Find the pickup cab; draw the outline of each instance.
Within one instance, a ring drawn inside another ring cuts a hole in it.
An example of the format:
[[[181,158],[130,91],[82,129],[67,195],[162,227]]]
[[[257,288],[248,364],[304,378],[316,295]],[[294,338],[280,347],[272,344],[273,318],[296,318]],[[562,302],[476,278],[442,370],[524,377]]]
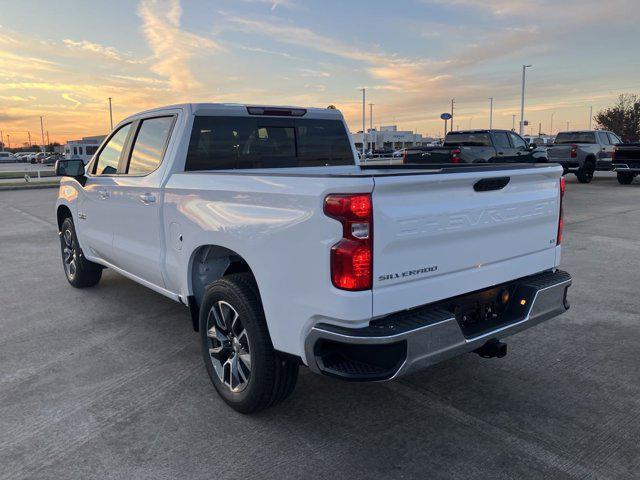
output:
[[[283,401],[294,389],[300,365],[307,365],[313,372],[350,381],[384,381],[472,350],[485,357],[504,357],[507,346],[499,340],[566,311],[570,275],[558,269],[561,254],[563,181],[560,166],[544,164],[361,167],[342,114],[334,109],[250,106],[231,104],[184,104],[146,111],[123,120],[106,139],[86,167],[80,159],[58,160],[55,171],[62,177],[56,208],[64,273],[69,283],[78,289],[97,285],[106,267],[188,307],[194,330],[199,332],[203,359],[213,385],[224,401],[239,412],[254,412]]]
[[[621,142],[619,137],[612,132],[597,130],[592,131],[574,131],[558,132],[553,144],[549,145],[547,151],[550,162],[558,163],[563,166],[564,173],[574,173],[580,183],[591,183],[595,171],[611,171],[613,155],[615,145]]]
[[[468,131],[454,131],[447,133],[442,146],[428,147],[417,147],[406,149],[403,156],[403,164],[436,164],[459,163],[542,163],[547,161],[545,150],[534,144],[528,144],[524,139],[514,132],[506,130],[472,130]]]

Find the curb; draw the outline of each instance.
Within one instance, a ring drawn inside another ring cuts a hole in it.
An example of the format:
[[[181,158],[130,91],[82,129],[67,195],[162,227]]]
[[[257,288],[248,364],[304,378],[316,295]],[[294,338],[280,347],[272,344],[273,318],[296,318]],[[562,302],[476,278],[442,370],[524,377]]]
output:
[[[39,184],[35,184],[15,185],[8,185],[4,186],[0,184],[0,191],[20,190],[37,189],[51,188],[55,188],[59,187],[59,183],[43,183]]]

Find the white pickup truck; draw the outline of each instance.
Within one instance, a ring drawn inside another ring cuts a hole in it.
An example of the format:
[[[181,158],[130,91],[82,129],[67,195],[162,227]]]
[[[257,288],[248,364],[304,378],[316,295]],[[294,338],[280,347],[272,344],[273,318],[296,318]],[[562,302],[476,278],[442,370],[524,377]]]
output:
[[[64,270],[70,285],[81,288],[96,285],[106,267],[189,307],[194,329],[199,331],[205,365],[217,391],[228,404],[240,412],[255,412],[280,402],[294,390],[300,364],[314,372],[351,381],[387,381],[411,371],[472,350],[487,358],[506,355],[506,345],[498,340],[568,310],[567,293],[572,277],[559,269],[562,231],[562,167],[548,164],[475,165],[471,164],[373,167],[360,166],[341,112],[334,109],[267,107],[220,104],[184,104],[146,111],[123,120],[109,135],[86,167],[79,159],[58,160],[56,171],[62,176],[56,208]]]

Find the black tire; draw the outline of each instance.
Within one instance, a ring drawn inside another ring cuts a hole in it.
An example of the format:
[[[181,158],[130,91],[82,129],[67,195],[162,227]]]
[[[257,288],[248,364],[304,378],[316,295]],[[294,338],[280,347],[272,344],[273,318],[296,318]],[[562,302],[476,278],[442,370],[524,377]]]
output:
[[[86,259],[78,243],[74,225],[72,218],[68,217],[63,221],[60,232],[61,249],[63,266],[65,273],[67,279],[71,285],[77,288],[85,288],[95,286],[101,279],[103,267]]]
[[[620,185],[628,185],[632,183],[635,177],[635,174],[627,172],[617,172],[617,179]]]
[[[280,357],[274,349],[269,335],[257,286],[251,274],[241,273],[226,276],[212,283],[206,288],[200,310],[199,327],[203,359],[210,378],[217,392],[228,405],[237,411],[245,414],[257,412],[280,403],[292,393],[297,382],[298,370],[298,363]],[[237,377],[232,376],[234,358]],[[243,356],[248,358],[248,368],[246,361],[242,360]]]
[[[576,172],[576,176],[579,182],[584,184],[586,183],[590,183],[593,179],[594,174],[595,170],[595,162],[589,161],[591,160],[586,160],[582,167]]]

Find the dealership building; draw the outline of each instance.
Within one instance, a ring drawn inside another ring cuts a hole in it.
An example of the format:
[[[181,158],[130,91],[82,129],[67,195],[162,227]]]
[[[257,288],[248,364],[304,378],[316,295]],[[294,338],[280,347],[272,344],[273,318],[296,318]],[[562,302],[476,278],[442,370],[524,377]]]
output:
[[[395,124],[390,126],[381,126],[379,130],[375,129],[368,129],[363,135],[363,132],[352,133],[352,139],[356,147],[361,151],[364,137],[365,147],[366,151],[386,149],[387,150],[395,150],[407,147],[423,145],[435,140],[429,137],[424,137],[420,134],[405,130],[399,130]]]

